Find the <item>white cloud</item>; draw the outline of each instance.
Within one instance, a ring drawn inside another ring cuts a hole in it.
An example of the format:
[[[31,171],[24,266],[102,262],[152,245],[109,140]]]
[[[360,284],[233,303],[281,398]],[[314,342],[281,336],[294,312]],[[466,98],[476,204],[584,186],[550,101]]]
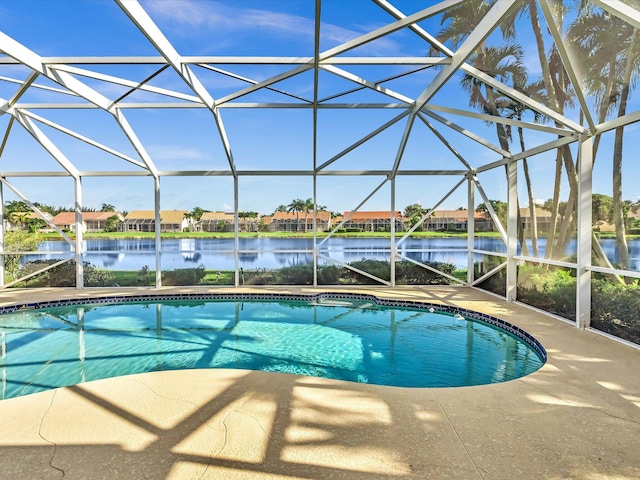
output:
[[[193,35],[193,28],[206,28],[212,31],[224,29],[225,33],[261,30],[277,35],[302,38],[313,40],[315,27],[314,19],[295,14],[285,13],[259,9],[236,7],[222,4],[214,1],[200,2],[192,0],[147,1],[144,6],[152,17],[180,27],[178,33],[182,32],[186,36]],[[323,22],[321,26],[322,41],[332,44],[340,44],[357,37],[368,31],[356,31],[336,25]],[[400,46],[392,40],[381,38],[370,45],[361,47],[362,51],[368,50],[369,54],[382,55],[394,53],[400,50]]]

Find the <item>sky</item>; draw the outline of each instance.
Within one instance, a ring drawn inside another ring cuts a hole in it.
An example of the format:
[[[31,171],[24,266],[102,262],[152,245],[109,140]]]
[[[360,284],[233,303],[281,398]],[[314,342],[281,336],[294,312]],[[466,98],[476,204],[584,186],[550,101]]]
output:
[[[314,2],[306,0],[252,1],[142,0],[141,5],[180,55],[261,56],[311,57],[314,49]],[[219,108],[219,113],[238,171],[268,172],[258,176],[241,176],[238,181],[238,209],[268,214],[297,198],[313,198],[312,177],[283,175],[282,170],[312,170],[314,157],[313,112],[308,108]],[[208,175],[165,176],[161,180],[161,208],[190,210],[197,206],[210,210],[232,210],[234,203],[234,183],[213,114],[203,108],[143,109],[126,108],[121,110],[159,171],[172,172],[206,171]],[[41,56],[159,56],[157,51],[116,3],[105,0],[3,0],[0,4],[0,31]],[[111,115],[100,110],[36,108],[45,103],[84,103],[79,98],[33,87],[19,101],[29,113],[39,116],[33,122],[80,171],[104,171],[102,177],[83,176],[82,197],[84,206],[99,209],[104,202],[122,210],[152,209],[154,186],[151,177],[109,176],[109,172],[140,171],[139,167],[46,125],[47,120],[139,161],[140,157]],[[396,211],[416,202],[427,208],[437,204],[459,182],[460,176],[398,175],[394,190],[384,176],[342,175],[318,175],[316,192],[318,204],[336,212],[351,211],[366,200],[359,210],[390,210],[394,197]],[[388,108],[346,109],[325,108],[318,111],[316,161],[319,166],[402,113],[401,109]],[[321,52],[393,22],[393,18],[373,2],[362,0],[324,0],[321,13]],[[335,171],[389,170],[394,165],[407,120],[405,116],[325,169]],[[465,167],[423,122],[415,120],[400,162],[400,170],[461,170]],[[189,67],[216,101],[251,85],[240,78],[261,81],[295,68],[290,65],[213,65],[214,70],[194,65]],[[1,172],[61,171],[61,165],[17,122],[12,127],[0,160]],[[80,68],[137,82],[156,74],[147,84],[187,95],[195,95],[170,67],[158,73],[159,65],[75,65]],[[390,57],[427,57],[429,44],[405,28],[364,45],[343,56]],[[58,206],[72,206],[74,199],[74,182],[68,178],[9,177],[9,182],[31,201]],[[313,100],[313,71],[308,71],[271,85],[278,91],[264,89],[228,102],[289,102],[293,107]],[[324,103],[398,103],[396,98],[368,89],[353,91],[357,84],[325,69],[319,73],[318,99],[351,92]],[[434,120],[430,120],[446,140],[473,168],[501,159],[498,154]],[[634,201],[640,199],[637,123],[625,129],[623,197]],[[551,152],[528,158],[535,200],[543,201],[552,197],[556,155]],[[439,72],[434,67],[381,84],[398,94],[415,100]],[[612,134],[604,134],[594,169],[594,192],[611,195]],[[375,82],[413,69],[416,65],[335,65],[344,74]],[[469,110],[468,94],[460,85],[461,75],[453,76],[428,104],[436,107]],[[24,66],[0,64],[0,99],[10,99],[31,71]],[[538,79],[540,69],[527,18],[521,18],[516,29],[531,80]],[[440,111],[436,113],[496,145],[496,128],[479,120]],[[506,200],[506,185],[503,167],[478,175],[488,198]],[[76,74],[76,78],[114,102],[131,88]],[[439,207],[453,209],[467,206],[467,187],[461,185]],[[432,5],[431,1],[406,0],[390,2],[407,15]],[[551,133],[529,130],[525,131],[527,149],[555,139]],[[168,100],[154,93],[132,92],[124,101],[142,103]],[[440,15],[419,24],[434,35],[442,28]],[[528,204],[520,166],[519,194],[521,205]],[[4,138],[10,115],[0,115],[0,138]],[[61,87],[40,75],[33,83],[47,87]],[[628,112],[640,109],[637,92],[633,91]],[[18,198],[6,185],[2,191],[5,202]],[[497,31],[486,40],[491,44],[503,42]],[[579,122],[577,109],[571,109],[566,116]],[[511,151],[520,151],[515,130]],[[562,197],[567,198],[568,188],[564,182]],[[476,192],[475,205],[482,200]]]

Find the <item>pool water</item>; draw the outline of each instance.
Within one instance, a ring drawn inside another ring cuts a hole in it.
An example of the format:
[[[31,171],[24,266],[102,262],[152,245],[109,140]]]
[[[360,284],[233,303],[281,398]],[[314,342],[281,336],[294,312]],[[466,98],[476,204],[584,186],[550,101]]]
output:
[[[149,371],[206,368],[229,368],[281,372],[400,387],[445,387],[486,384],[507,381],[529,374],[542,366],[543,361],[532,347],[514,335],[491,325],[425,309],[390,307],[364,301],[199,301],[189,300],[57,307],[0,315],[0,400],[87,381]]]

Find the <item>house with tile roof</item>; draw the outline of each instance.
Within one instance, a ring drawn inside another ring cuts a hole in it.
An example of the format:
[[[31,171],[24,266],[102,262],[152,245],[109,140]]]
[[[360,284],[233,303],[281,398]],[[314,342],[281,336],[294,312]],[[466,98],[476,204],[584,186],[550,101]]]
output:
[[[205,212],[195,226],[197,231],[210,232],[234,232],[235,228],[235,224],[234,213],[230,212]],[[241,212],[239,212],[238,224],[240,232],[257,232],[260,221],[259,216],[251,217],[243,217]]]
[[[423,230],[438,231],[466,231],[468,223],[468,209],[448,210],[442,210],[435,210],[428,219],[423,222]],[[493,227],[493,222],[482,212],[478,212],[474,211],[473,215],[474,221],[474,231],[492,231]]]
[[[353,212],[345,211],[343,217],[348,219],[343,225],[343,228],[352,229],[358,229],[369,232],[389,232],[391,229],[391,211],[359,211]],[[404,217],[401,211],[396,211],[394,215],[396,231],[406,231],[408,219]]]
[[[122,214],[118,212],[82,212],[82,232],[100,232],[104,231],[111,217],[117,217],[116,222],[121,222],[125,219]],[[59,228],[65,231],[75,232],[76,228],[76,223],[75,212],[59,212],[51,221]]]
[[[155,232],[155,212],[152,210],[136,210],[128,213],[124,219],[118,226],[118,231],[129,232]],[[160,210],[160,232],[181,232],[189,229],[193,226],[192,219],[184,216],[190,212],[187,210]]]
[[[3,217],[4,229],[5,231],[12,230],[28,230],[28,221],[43,218],[35,212],[30,211],[28,212],[13,212]],[[52,220],[53,216],[47,212],[43,212],[44,217],[50,221]],[[39,230],[41,231],[52,230],[49,225],[48,225]]]
[[[297,213],[291,212],[275,212],[271,218],[268,228],[269,231],[278,231],[301,232],[313,231],[313,212],[301,212]],[[320,211],[316,213],[317,231],[323,231],[329,229],[332,223],[331,212],[325,211]]]

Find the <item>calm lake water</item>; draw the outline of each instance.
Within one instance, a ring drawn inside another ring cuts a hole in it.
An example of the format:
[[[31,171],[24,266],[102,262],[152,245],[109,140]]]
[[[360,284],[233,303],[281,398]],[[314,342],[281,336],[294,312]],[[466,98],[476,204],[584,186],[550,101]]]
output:
[[[313,238],[240,238],[239,266],[245,269],[270,269],[312,263]],[[203,264],[207,269],[234,270],[234,239],[196,239],[162,239],[161,254],[163,269],[187,268]],[[100,268],[119,270],[138,270],[145,265],[155,268],[155,239],[90,239],[84,241],[86,252],[84,259]],[[414,260],[424,262],[446,262],[466,269],[467,256],[466,251],[467,240],[463,238],[408,239],[399,246],[399,253]],[[390,240],[382,238],[332,238],[321,246],[320,252],[338,261],[348,263],[366,258],[370,259],[389,260]],[[496,252],[506,252],[506,248],[499,238],[476,238],[475,249]],[[47,241],[40,245],[39,252],[70,252],[69,245],[62,241]],[[640,271],[640,240],[631,240],[629,244],[632,258],[631,270]],[[614,263],[619,259],[614,239],[600,240],[609,259]],[[27,256],[29,260],[63,258],[72,254],[48,253]],[[545,239],[540,240],[540,256],[544,255]],[[568,247],[568,255],[575,254],[575,242]],[[476,255],[476,260],[481,260],[483,255]]]

